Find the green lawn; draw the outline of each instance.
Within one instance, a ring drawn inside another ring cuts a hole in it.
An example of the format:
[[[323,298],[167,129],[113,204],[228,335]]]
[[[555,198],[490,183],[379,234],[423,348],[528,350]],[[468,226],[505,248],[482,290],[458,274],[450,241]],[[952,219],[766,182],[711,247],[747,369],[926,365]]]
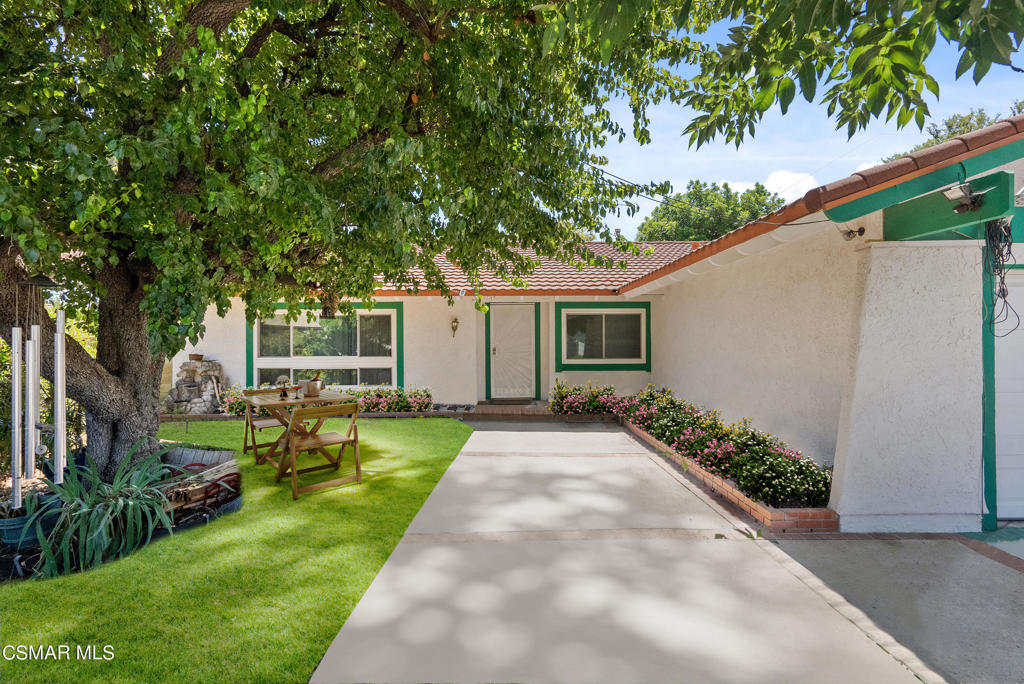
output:
[[[78,645],[113,645],[112,661],[0,661],[1,681],[305,682],[330,643],[472,430],[454,419],[363,419],[359,424],[364,483],[307,494],[293,502],[289,486],[274,484],[272,466],[254,466],[251,456],[239,458],[243,478],[244,508],[208,525],[162,539],[127,558],[81,574],[51,580],[15,582],[0,586],[0,640],[4,644],[70,644],[72,656]],[[243,437],[241,422],[190,423],[188,435],[180,422],[163,425],[161,438],[238,448]],[[305,483],[337,476],[332,471],[306,475]],[[353,470],[350,451],[341,472]]]

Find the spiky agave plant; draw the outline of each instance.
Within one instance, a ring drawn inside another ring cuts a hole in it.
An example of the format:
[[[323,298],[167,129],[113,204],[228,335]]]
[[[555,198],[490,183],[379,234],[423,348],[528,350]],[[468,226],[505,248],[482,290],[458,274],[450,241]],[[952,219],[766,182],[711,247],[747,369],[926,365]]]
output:
[[[150,542],[155,531],[161,526],[171,531],[170,505],[163,489],[167,484],[183,475],[181,468],[161,462],[162,451],[135,462],[130,457],[121,462],[110,483],[103,480],[95,463],[90,459],[84,469],[71,468],[60,485],[47,480],[47,484],[60,502],[56,524],[48,535],[44,533],[41,518],[51,507],[36,512],[28,523],[36,532],[42,551],[41,561],[36,569],[37,576],[51,577],[92,568],[112,559],[121,558]]]

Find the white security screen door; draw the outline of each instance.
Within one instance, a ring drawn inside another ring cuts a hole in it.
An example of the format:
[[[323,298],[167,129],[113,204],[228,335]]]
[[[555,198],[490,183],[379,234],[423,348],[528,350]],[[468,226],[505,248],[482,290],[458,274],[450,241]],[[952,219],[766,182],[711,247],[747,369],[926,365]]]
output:
[[[490,309],[490,341],[492,398],[534,398],[534,304],[491,304]]]
[[[997,516],[1001,518],[1024,519],[1024,320],[1021,327],[1004,337],[997,337],[995,341],[996,462],[997,484]],[[1016,311],[1024,319],[1024,272],[1012,270],[1008,275],[1009,301]],[[1006,331],[1017,319],[1011,314],[1009,323],[996,326],[996,335]]]

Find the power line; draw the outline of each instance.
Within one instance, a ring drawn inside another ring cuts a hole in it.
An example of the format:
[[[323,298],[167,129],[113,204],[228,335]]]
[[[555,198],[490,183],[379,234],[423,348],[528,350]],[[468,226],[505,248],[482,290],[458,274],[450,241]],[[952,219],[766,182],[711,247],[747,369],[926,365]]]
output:
[[[657,198],[641,192],[636,192],[637,195],[661,205],[684,209],[689,208],[689,205],[678,201],[667,195],[662,195],[662,199]],[[629,180],[588,162],[583,162],[587,165],[608,177],[627,185],[631,186],[640,190],[645,189],[647,186]],[[766,225],[781,226],[786,225],[795,226],[812,225],[826,223],[833,223],[833,221],[826,219],[820,219],[811,221],[796,223],[779,223],[768,221],[761,219],[755,219],[743,225],[755,223]]]

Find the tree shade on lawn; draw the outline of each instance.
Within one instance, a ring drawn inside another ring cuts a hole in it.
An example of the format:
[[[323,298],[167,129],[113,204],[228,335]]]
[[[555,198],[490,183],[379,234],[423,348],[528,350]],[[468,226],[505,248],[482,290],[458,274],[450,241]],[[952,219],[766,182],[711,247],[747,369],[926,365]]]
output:
[[[76,645],[112,645],[115,657],[109,661],[4,661],[4,681],[304,682],[472,430],[450,418],[398,420],[361,420],[360,429],[364,484],[324,491],[292,502],[290,488],[274,483],[272,468],[254,466],[251,458],[242,457],[244,508],[205,526],[162,539],[126,558],[85,573],[44,581],[23,581],[0,586],[0,619],[5,644],[70,644],[73,655]],[[236,448],[242,441],[242,422],[190,423],[163,424],[160,438]]]

